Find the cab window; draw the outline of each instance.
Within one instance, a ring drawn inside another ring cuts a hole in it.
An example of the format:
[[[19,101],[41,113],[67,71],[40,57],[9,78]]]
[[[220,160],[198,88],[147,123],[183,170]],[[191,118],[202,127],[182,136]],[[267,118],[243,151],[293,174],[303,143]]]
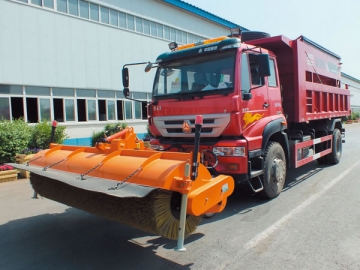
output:
[[[241,87],[242,93],[249,93],[251,87],[250,82],[249,64],[247,54],[245,53],[242,54],[241,65]]]
[[[270,71],[271,73],[269,77],[268,78],[268,83],[269,87],[277,87],[276,72],[275,66],[275,62],[274,59],[270,59]]]
[[[251,81],[252,85],[257,86],[262,86],[263,84],[263,80],[260,75],[259,70],[259,65],[255,59],[255,55],[253,54],[249,54],[250,69],[251,77]]]

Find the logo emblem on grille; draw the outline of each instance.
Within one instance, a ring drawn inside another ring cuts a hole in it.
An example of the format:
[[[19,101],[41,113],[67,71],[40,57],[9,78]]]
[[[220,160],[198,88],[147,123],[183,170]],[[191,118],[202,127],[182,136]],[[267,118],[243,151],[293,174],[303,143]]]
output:
[[[191,128],[191,124],[189,120],[184,120],[182,127],[182,129],[183,133],[190,134],[192,129]]]

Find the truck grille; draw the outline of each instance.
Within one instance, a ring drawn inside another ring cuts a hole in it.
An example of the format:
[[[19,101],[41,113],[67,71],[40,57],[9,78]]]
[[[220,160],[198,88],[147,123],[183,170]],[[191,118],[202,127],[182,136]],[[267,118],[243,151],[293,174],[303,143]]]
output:
[[[154,123],[157,128],[163,137],[194,137],[195,125],[195,121],[196,115],[184,115],[180,116],[170,116],[154,117]],[[203,115],[203,125],[201,131],[203,137],[217,137],[221,135],[223,131],[230,121],[230,114],[213,114],[209,115]],[[182,128],[183,122],[189,120],[191,124],[192,130],[190,134],[183,133]]]

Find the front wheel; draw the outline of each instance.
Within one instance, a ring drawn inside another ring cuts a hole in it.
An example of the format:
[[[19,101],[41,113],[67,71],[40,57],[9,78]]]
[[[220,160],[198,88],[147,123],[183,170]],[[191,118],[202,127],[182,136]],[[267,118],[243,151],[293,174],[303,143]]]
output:
[[[267,199],[272,199],[278,196],[282,190],[285,182],[286,174],[286,159],[285,154],[282,147],[279,143],[275,142],[269,142],[266,148],[264,158],[264,166],[263,170],[264,172],[262,176],[261,176],[263,184],[264,189],[260,193],[261,196]]]
[[[333,132],[333,136],[332,151],[327,157],[328,163],[334,165],[339,163],[342,155],[342,140],[341,133],[339,129],[335,129]]]

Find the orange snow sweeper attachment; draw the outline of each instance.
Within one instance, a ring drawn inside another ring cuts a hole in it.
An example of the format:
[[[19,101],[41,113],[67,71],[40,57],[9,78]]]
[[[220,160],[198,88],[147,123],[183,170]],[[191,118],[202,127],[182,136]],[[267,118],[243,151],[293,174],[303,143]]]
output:
[[[132,128],[128,128],[112,137],[108,137],[104,143],[99,143],[94,147],[82,147],[51,144],[49,149],[37,153],[27,165],[12,164],[13,166],[30,171],[30,181],[35,191],[42,196],[76,208],[120,222],[157,235],[172,239],[178,239],[178,250],[184,250],[183,239],[195,230],[203,214],[221,212],[234,188],[234,181],[232,177],[224,175],[213,177],[204,165],[200,164],[198,154],[189,153],[171,152],[161,152],[144,149],[143,141],[138,140]]]

